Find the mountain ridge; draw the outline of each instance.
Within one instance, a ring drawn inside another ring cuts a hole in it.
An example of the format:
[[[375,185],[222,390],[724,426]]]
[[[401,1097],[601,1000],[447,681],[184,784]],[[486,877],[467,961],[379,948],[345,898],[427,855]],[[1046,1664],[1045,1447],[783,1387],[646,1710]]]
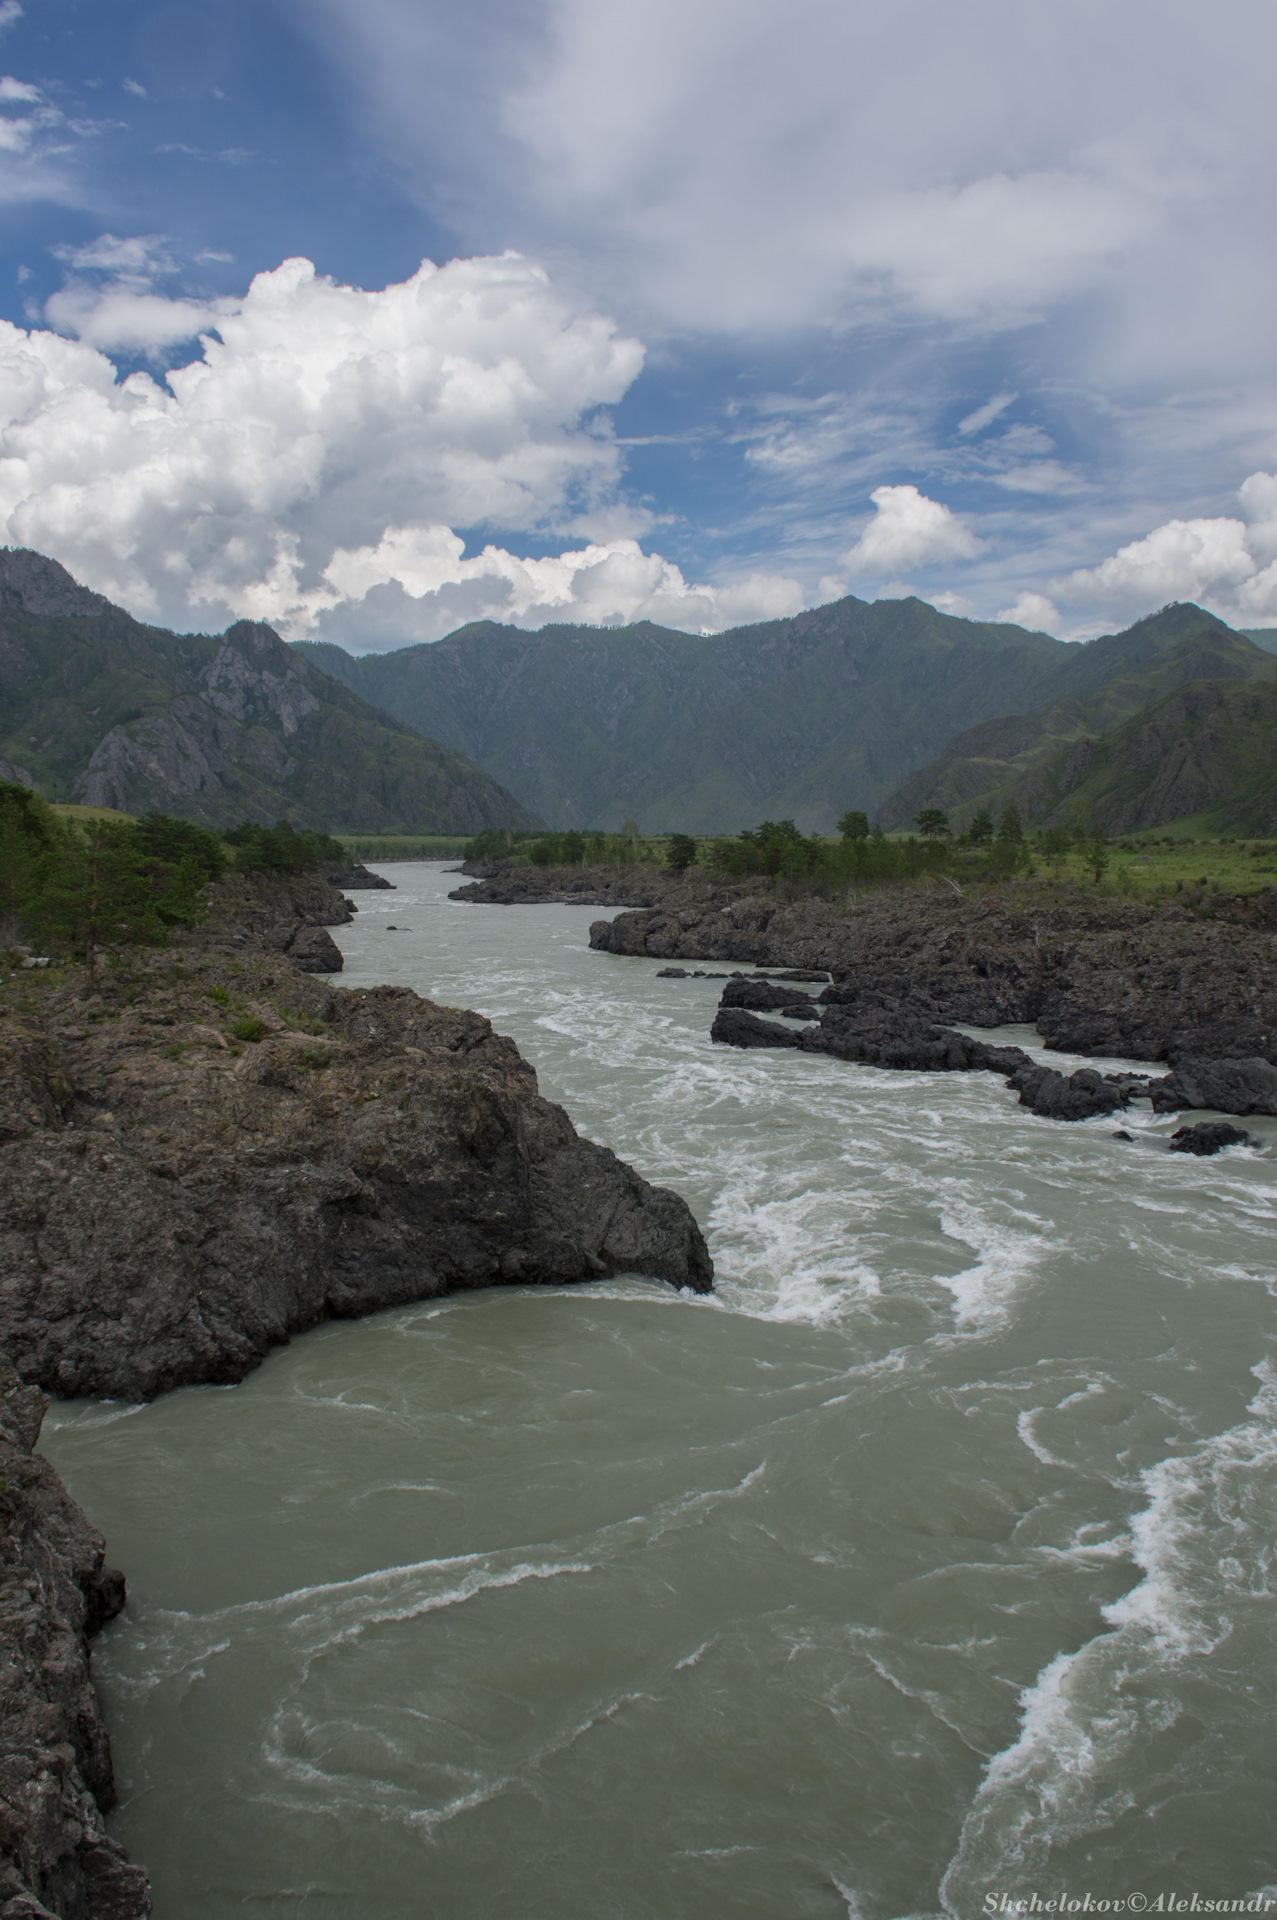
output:
[[[1124,632],[1094,641],[1061,678],[1061,697],[1033,713],[1006,713],[956,735],[933,763],[914,772],[879,810],[884,827],[904,826],[924,807],[940,807],[960,827],[981,807],[995,813],[1011,802],[1034,824],[1052,825],[1068,812],[1089,816],[1109,832],[1127,834],[1207,811],[1217,816],[1217,826],[1256,834],[1277,827],[1277,787],[1267,797],[1262,765],[1277,742],[1277,708],[1255,690],[1277,687],[1277,658],[1202,609],[1187,603],[1170,605]]]
[[[43,791],[47,797],[138,813],[152,808],[218,827],[246,817],[369,831],[469,831],[540,824],[511,795],[465,758],[376,709],[293,650],[264,623],[236,622],[221,635],[181,635],[147,625],[80,585],[56,562],[26,549],[1,549],[0,554],[0,774]]]
[[[804,827],[828,831],[848,805],[875,806],[964,726],[1043,691],[1065,643],[1012,626],[958,619],[914,598],[868,603],[850,597],[798,615],[702,637],[642,622],[624,629],[554,625],[531,631],[481,621],[439,641],[386,653],[339,657],[331,643],[296,642],[294,646],[367,700],[463,752],[558,827],[618,827],[631,817],[651,831],[733,832],[769,813],[794,816]]]

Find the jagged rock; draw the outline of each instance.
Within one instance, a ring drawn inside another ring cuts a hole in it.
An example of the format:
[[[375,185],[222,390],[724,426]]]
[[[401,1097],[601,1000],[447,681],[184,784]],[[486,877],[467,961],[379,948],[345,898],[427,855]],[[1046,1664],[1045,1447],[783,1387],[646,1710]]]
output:
[[[819,1009],[809,1001],[785,1006],[779,1009],[780,1017],[788,1019],[804,1021],[813,1021],[819,1019]]]
[[[1251,1114],[1277,1115],[1277,1068],[1264,1058],[1226,1059],[1206,1059],[1181,1056],[1171,1075],[1149,1082],[1149,1093],[1156,1111],[1165,1112],[1197,1108],[1242,1115]]]
[[[1123,1105],[1122,1095],[1094,1069],[1080,1069],[1066,1077],[1054,1070],[1035,1063],[1030,1063],[1011,1076],[1007,1084],[1019,1093],[1021,1105],[1028,1107],[1037,1115],[1065,1121],[1080,1121],[1099,1115],[1108,1115]]]
[[[47,1401],[37,1387],[22,1384],[6,1360],[0,1358],[0,1714],[0,1914],[28,1920],[137,1920],[152,1912],[146,1875],[105,1832],[102,1817],[115,1801],[109,1742],[90,1676],[87,1639],[124,1606],[124,1576],[104,1565],[104,1541],[72,1499],[49,1463],[34,1452]]]
[[[720,1006],[711,1028],[710,1035],[712,1041],[743,1048],[797,1048],[800,1043],[800,1036],[760,1019],[744,1009]]]
[[[656,978],[668,978],[683,979],[689,977],[686,969],[678,967],[669,967],[658,970]]]
[[[1171,1137],[1168,1149],[1173,1152],[1184,1152],[1199,1156],[1213,1155],[1227,1146],[1249,1144],[1250,1136],[1246,1131],[1221,1122],[1202,1122],[1190,1127],[1178,1129]]]

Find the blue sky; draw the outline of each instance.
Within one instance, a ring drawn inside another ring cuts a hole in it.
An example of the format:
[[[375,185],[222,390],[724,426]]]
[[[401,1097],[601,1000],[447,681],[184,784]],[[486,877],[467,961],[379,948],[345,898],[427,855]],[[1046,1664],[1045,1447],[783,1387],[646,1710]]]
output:
[[[1263,4],[1014,0],[788,0],[475,0],[464,10],[427,0],[224,0],[218,7],[0,0],[0,514],[9,543],[37,546],[144,617],[209,629],[246,615],[362,649],[438,637],[469,618],[655,620],[699,631],[787,612],[853,591],[867,598],[915,591],[949,610],[1082,636],[1122,625],[1172,598],[1196,598],[1238,624],[1277,625],[1277,397],[1272,342],[1277,295],[1271,94],[1277,15]]]

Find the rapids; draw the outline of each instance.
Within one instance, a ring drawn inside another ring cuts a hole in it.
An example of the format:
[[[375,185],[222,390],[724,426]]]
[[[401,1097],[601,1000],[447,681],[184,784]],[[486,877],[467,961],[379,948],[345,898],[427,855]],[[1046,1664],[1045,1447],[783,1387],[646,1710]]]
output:
[[[1241,1898],[1276,1882],[1273,1559],[1277,1551],[1277,1121],[1246,1122],[1263,1144],[1200,1161],[1163,1150],[1176,1121],[1147,1111],[1071,1126],[1027,1117],[995,1076],[892,1073],[811,1056],[718,1049],[707,1040],[718,983],[656,979],[659,963],[589,952],[590,909],[449,904],[454,878],[435,865],[403,865],[341,930],[347,987],[392,981],[482,1012],[513,1037],[581,1129],[690,1201],[709,1237],[719,1284],[701,1300],[634,1276],[586,1287],[494,1290],[310,1332],[237,1387],[183,1390],[144,1408],[69,1403],[50,1410],[43,1446],[128,1573],[131,1604],[95,1650],[122,1796],[111,1830],[153,1872],[158,1920],[725,1920],[978,1915],[1014,1899]]]

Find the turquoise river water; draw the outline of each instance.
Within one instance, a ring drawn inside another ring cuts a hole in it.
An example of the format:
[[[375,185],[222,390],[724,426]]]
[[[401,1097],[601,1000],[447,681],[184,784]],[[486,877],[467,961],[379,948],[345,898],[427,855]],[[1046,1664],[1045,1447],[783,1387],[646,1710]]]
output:
[[[1170,1117],[1068,1125],[1027,1117],[994,1075],[918,1075],[709,1044],[717,983],[656,979],[659,963],[590,953],[592,909],[453,905],[440,866],[402,865],[339,931],[349,987],[390,980],[486,1014],[518,1043],[581,1130],[688,1198],[707,1233],[719,1274],[715,1296],[697,1300],[637,1276],[585,1287],[495,1290],[315,1330],[234,1388],[182,1390],[144,1408],[80,1403],[52,1409],[43,1445],[129,1575],[130,1608],[96,1646],[122,1797],[111,1829],[153,1873],[158,1920],[880,1920],[1004,1911],[1003,1901],[1212,1901],[1262,1895],[1277,1879],[1277,1626],[1270,1581],[1277,1540],[1277,1121],[1253,1123],[1262,1144],[1201,1161],[1165,1152]]]

